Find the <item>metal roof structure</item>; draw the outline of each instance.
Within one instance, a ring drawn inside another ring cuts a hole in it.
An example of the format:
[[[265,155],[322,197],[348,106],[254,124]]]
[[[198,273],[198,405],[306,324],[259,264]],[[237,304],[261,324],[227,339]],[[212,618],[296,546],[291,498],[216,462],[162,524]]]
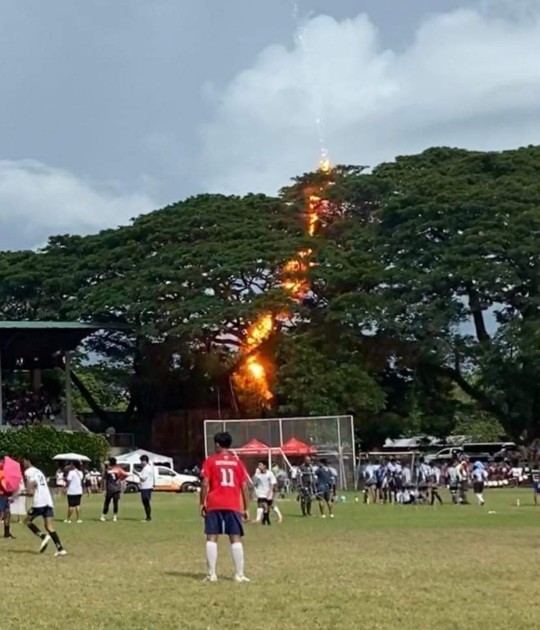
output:
[[[0,357],[2,369],[7,370],[19,369],[26,370],[36,368],[46,369],[58,366],[58,362],[65,353],[72,351],[86,338],[97,331],[111,327],[106,325],[75,322],[43,321],[0,321]]]

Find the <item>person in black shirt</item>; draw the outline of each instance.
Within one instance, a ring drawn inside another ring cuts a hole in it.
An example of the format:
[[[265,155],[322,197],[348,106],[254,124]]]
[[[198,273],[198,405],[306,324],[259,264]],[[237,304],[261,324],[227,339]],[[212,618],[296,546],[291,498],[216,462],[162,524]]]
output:
[[[105,498],[102,516],[100,519],[102,522],[106,521],[106,517],[108,513],[111,501],[113,504],[113,522],[116,522],[118,513],[119,505],[122,489],[122,483],[127,476],[126,472],[117,465],[117,460],[114,458],[110,458],[105,474]]]
[[[326,518],[324,507],[326,504],[330,518],[334,518],[332,503],[332,490],[335,481],[332,472],[329,467],[326,459],[321,459],[319,467],[315,471],[317,490],[317,494],[316,494],[319,504],[320,513],[322,518]]]
[[[315,481],[316,483],[315,469],[312,464],[310,457],[306,457],[304,463],[299,468],[298,475],[299,473],[300,483],[299,494],[298,498],[303,516],[311,516],[312,501],[315,494]]]

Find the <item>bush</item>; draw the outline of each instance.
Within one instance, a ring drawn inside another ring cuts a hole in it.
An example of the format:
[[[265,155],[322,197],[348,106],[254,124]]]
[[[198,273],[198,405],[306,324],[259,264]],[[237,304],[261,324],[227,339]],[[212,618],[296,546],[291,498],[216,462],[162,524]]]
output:
[[[57,467],[52,458],[56,455],[62,453],[73,452],[85,455],[91,459],[92,463],[96,465],[107,457],[109,446],[104,437],[93,433],[81,432],[59,431],[52,427],[46,426],[37,426],[33,427],[25,427],[17,430],[9,429],[0,432],[0,452],[19,460],[26,452],[34,456],[35,460],[34,464],[45,472],[50,473]]]

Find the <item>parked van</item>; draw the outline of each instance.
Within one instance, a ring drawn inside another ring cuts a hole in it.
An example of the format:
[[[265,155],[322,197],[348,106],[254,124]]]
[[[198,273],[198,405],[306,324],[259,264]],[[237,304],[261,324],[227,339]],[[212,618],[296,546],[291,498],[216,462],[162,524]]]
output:
[[[200,479],[193,475],[181,474],[166,466],[157,464],[153,465],[154,473],[154,490],[165,492],[195,492],[200,485]],[[119,462],[118,466],[128,473],[125,491],[131,493],[140,491],[140,480],[137,473],[142,469],[142,464],[125,463]]]

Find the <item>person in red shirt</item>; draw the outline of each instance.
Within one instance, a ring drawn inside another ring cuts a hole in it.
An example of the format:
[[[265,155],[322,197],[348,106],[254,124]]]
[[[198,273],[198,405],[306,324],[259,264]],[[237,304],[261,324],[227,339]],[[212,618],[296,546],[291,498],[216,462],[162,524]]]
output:
[[[242,462],[229,450],[232,444],[232,438],[229,433],[225,432],[214,435],[216,453],[205,460],[202,470],[203,481],[200,496],[200,511],[205,523],[207,576],[205,581],[217,582],[216,570],[218,551],[218,536],[229,535],[231,550],[236,572],[235,582],[249,582],[244,573],[244,553],[242,539],[244,535],[243,522],[249,521],[249,476]]]
[[[3,470],[4,466],[4,455],[0,453],[0,515],[2,519],[4,530],[4,538],[14,538],[11,533],[10,528],[10,520],[11,516],[10,511],[10,494],[5,489],[3,484],[4,474]]]

